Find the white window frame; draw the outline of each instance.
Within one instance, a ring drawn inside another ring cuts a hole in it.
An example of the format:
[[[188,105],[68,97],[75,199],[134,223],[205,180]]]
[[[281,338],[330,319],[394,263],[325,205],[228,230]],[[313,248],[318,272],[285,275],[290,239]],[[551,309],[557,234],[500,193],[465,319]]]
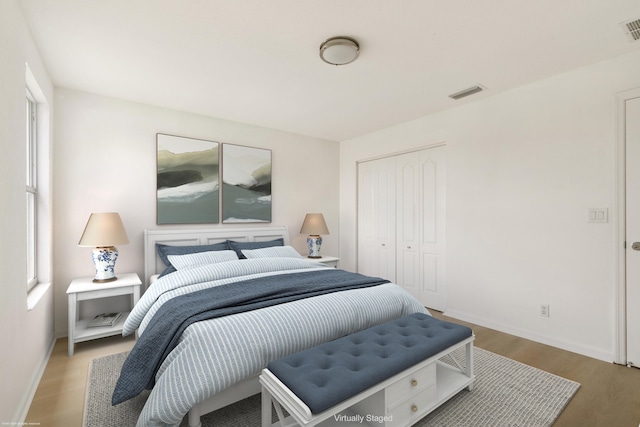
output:
[[[51,198],[51,151],[52,147],[50,122],[51,110],[48,100],[28,64],[25,64],[26,102],[27,107],[25,139],[27,158],[25,162],[26,196],[25,224],[27,228],[25,235],[25,264],[26,298],[27,310],[33,310],[48,292],[52,285],[52,221]]]
[[[26,131],[26,191],[27,233],[27,290],[30,291],[38,282],[38,259],[37,255],[38,249],[37,241],[38,207],[38,177],[37,172],[38,168],[37,157],[37,103],[28,88],[26,90],[26,107],[25,111]]]

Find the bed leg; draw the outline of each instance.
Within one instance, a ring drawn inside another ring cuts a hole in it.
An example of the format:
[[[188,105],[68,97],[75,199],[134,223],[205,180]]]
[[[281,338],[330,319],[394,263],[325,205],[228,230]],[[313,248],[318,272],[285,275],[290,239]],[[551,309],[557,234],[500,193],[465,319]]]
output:
[[[200,414],[199,409],[195,405],[188,413],[188,423],[189,427],[202,427],[202,425],[200,419]]]

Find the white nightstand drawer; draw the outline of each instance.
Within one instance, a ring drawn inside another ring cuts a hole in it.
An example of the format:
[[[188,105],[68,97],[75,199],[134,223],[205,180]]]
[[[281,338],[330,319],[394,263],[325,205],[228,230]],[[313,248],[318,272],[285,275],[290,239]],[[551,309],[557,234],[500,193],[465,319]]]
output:
[[[430,364],[420,369],[405,376],[387,388],[386,392],[388,405],[387,409],[391,410],[400,403],[410,398],[425,389],[436,384],[436,363],[430,363]]]

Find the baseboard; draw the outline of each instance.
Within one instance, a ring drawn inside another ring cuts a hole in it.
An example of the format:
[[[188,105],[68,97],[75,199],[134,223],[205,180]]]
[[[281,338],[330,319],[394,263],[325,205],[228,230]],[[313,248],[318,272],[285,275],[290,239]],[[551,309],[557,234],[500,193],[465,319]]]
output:
[[[54,337],[47,351],[30,381],[29,386],[23,396],[13,417],[14,420],[19,420],[17,425],[24,425],[25,420],[36,392],[48,363],[56,342],[56,338]]]
[[[526,330],[521,329],[508,325],[453,310],[448,310],[442,314],[448,317],[468,322],[522,338],[583,355],[610,363],[614,361],[614,356],[613,352],[606,352],[579,344],[566,341],[561,341],[554,337],[542,335]]]

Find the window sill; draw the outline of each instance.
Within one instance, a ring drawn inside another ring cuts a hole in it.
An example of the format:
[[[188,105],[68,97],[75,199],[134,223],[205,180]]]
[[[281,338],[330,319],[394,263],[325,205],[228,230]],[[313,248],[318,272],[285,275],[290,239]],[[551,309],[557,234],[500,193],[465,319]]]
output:
[[[30,311],[34,309],[42,298],[46,293],[51,286],[51,282],[47,283],[39,283],[35,286],[28,292],[27,299],[27,310]]]

